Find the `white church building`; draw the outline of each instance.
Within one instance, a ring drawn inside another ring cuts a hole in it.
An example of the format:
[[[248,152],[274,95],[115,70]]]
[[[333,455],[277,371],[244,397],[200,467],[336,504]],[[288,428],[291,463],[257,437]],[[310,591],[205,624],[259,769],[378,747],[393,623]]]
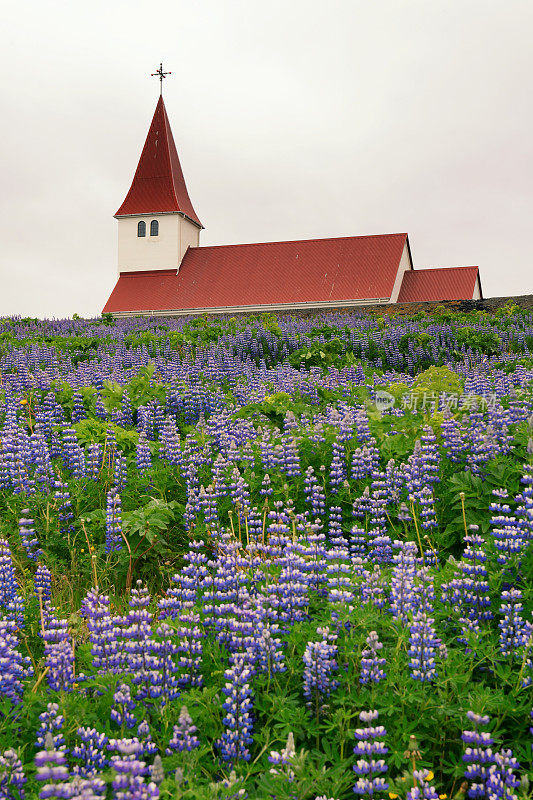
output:
[[[190,200],[162,95],[159,99],[130,189],[115,215],[118,222],[118,280],[103,310],[116,316],[147,315],[184,315],[336,308],[393,303],[477,299],[482,297],[479,269],[475,266],[422,269],[414,269],[407,233],[201,247],[200,237],[203,226]]]

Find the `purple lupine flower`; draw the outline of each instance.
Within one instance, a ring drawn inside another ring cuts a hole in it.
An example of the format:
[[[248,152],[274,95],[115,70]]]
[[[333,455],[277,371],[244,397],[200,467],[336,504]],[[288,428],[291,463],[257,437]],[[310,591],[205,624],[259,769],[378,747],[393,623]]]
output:
[[[98,443],[90,443],[87,448],[86,467],[87,477],[91,480],[96,482],[98,480],[102,466],[102,446]]]
[[[489,800],[517,800],[517,796],[513,790],[517,789],[520,785],[520,781],[515,774],[515,770],[519,769],[520,765],[511,750],[501,750],[494,755],[494,763],[489,767],[486,782],[486,795]]]
[[[85,458],[83,450],[79,444],[75,430],[68,426],[63,426],[61,435],[62,453],[62,459],[65,468],[71,472],[74,479],[78,480],[84,477],[86,473],[85,464]]]
[[[258,620],[254,626],[254,640],[253,645],[255,653],[254,662],[255,668],[259,671],[267,673],[270,676],[275,673],[285,671],[286,669],[283,652],[283,644],[282,640],[278,635],[280,631],[278,624],[271,624],[267,621],[263,620]]]
[[[134,727],[137,723],[137,719],[132,712],[136,706],[136,702],[132,700],[130,687],[124,683],[120,683],[117,687],[114,693],[113,698],[114,704],[110,713],[111,720],[120,726],[125,726],[130,729]]]
[[[24,603],[23,599],[19,593],[19,589],[15,574],[15,570],[8,542],[4,539],[0,539],[0,609],[3,609],[6,617],[16,623],[18,627],[24,627]]]
[[[470,782],[468,792],[469,798],[486,798],[486,784],[490,767],[494,762],[494,755],[492,748],[494,741],[488,732],[479,730],[480,727],[488,725],[490,721],[489,716],[476,714],[472,711],[467,711],[467,717],[473,724],[473,730],[464,730],[461,737],[466,746],[463,758],[465,765],[464,777]]]
[[[508,591],[503,591],[501,596],[502,600],[500,611],[503,617],[499,623],[500,633],[500,651],[504,657],[522,661],[525,657],[525,667],[531,667],[531,660],[524,651],[533,635],[533,626],[524,620],[521,613],[523,609],[522,598],[522,591],[512,588]],[[526,676],[530,680],[525,685],[529,685],[532,677]]]
[[[129,427],[133,425],[133,409],[130,397],[126,388],[122,395],[121,401],[122,417],[123,421],[122,423],[123,427]]]
[[[265,472],[262,482],[260,492],[261,496],[267,497],[271,495],[273,491],[273,487],[271,485],[271,480],[269,474]]]
[[[372,630],[366,640],[368,647],[363,650],[361,662],[361,672],[359,680],[361,684],[373,683],[377,683],[386,678],[386,674],[383,669],[386,663],[386,659],[378,656],[378,651],[382,649],[383,645],[379,642],[378,633]]]
[[[394,564],[391,577],[390,608],[393,617],[405,625],[408,619],[409,612],[413,610],[416,604],[415,587],[417,545],[413,542],[398,542],[392,545],[399,550],[392,558]]]
[[[328,593],[327,597],[329,604],[333,606],[332,614],[337,615],[338,611],[335,606],[349,606],[354,600],[354,586],[352,580],[352,575],[350,553],[348,545],[340,535],[336,544],[332,543],[332,546],[325,552],[327,584]]]
[[[148,771],[145,763],[141,758],[143,747],[142,743],[135,739],[110,740],[109,748],[115,750],[119,753],[111,757],[110,762],[115,774],[112,783],[114,796],[120,800],[156,800],[159,796],[159,789],[154,782],[145,783],[145,776]]]
[[[303,693],[307,700],[306,703],[317,716],[325,709],[324,701],[339,684],[332,676],[338,669],[336,658],[338,650],[336,642],[338,636],[330,631],[328,627],[317,628],[317,632],[322,638],[317,642],[308,642],[303,656],[304,666],[304,684]]]
[[[120,551],[123,545],[122,534],[121,505],[121,499],[117,489],[113,487],[107,494],[106,509],[106,553],[110,553],[116,551]]]
[[[381,568],[375,564],[372,572],[365,570],[361,571],[364,579],[361,585],[361,605],[371,605],[379,609],[385,605],[384,586],[383,588]]]
[[[296,622],[306,618],[309,601],[309,576],[306,562],[299,552],[299,548],[291,543],[287,543],[283,550],[283,555],[276,561],[282,568],[277,583],[267,585],[265,589],[269,595],[269,606],[272,614],[279,623],[284,623],[288,626],[292,626]]]
[[[119,638],[121,633],[119,625],[120,619],[111,617],[110,608],[110,600],[108,596],[101,594],[97,588],[92,588],[86,595],[83,602],[81,611],[87,622],[87,626],[90,632],[89,639],[91,643],[92,663],[98,674],[103,675],[110,673],[115,674],[121,671],[122,659],[122,650]]]
[[[243,656],[236,655],[233,664],[225,672],[226,683],[222,690],[226,698],[222,707],[226,713],[223,719],[223,723],[226,729],[221,738],[217,743],[220,750],[222,759],[232,764],[240,760],[248,761],[251,756],[248,747],[253,741],[252,735],[253,725],[250,679],[251,675],[251,668]]]
[[[146,720],[142,720],[137,729],[137,737],[142,745],[142,755],[145,756],[155,755],[158,749],[152,738],[149,724]]]
[[[33,460],[35,464],[34,478],[38,488],[41,492],[48,493],[52,486],[53,480],[55,479],[50,451],[40,423],[36,422],[34,433],[30,436],[33,454]],[[2,480],[0,476],[0,485],[2,485]]]
[[[347,477],[347,472],[345,459],[346,455],[344,444],[334,440],[332,450],[332,460],[330,468],[330,474],[329,481],[332,493],[337,494],[341,485],[343,484]]]
[[[407,793],[406,800],[438,800],[438,794],[434,787],[427,779],[430,771],[426,769],[413,770],[413,775],[418,783],[418,785],[411,788]]]
[[[417,500],[420,511],[420,515],[421,527],[425,530],[427,530],[438,527],[438,523],[435,508],[435,499],[433,491],[428,486],[424,486],[413,498]]]
[[[55,749],[53,741],[53,737],[51,733],[47,733],[45,737],[45,748],[37,753],[34,760],[36,768],[36,773],[35,777],[37,781],[46,781],[41,790],[38,796],[44,800],[46,798],[62,796],[61,790],[58,785],[68,780],[69,773],[64,751]],[[58,794],[55,790],[59,790]]]
[[[469,532],[464,538],[466,545],[463,556],[463,560],[459,563],[459,570],[452,581],[442,584],[442,601],[448,603],[460,612],[459,621],[465,634],[469,631],[478,631],[480,622],[492,618],[487,571],[485,566],[486,556],[484,549],[484,540],[477,532],[478,526],[469,526]]]
[[[132,589],[129,602],[130,609],[123,621],[124,653],[124,671],[131,676],[131,682],[135,690],[135,700],[150,706],[151,701],[160,697],[167,691],[173,694],[176,684],[173,678],[174,669],[172,655],[175,649],[166,635],[163,641],[158,642],[153,638],[152,631],[153,616],[149,609],[151,599],[148,590],[141,581],[137,581],[137,585]],[[162,654],[163,658],[159,658],[158,651]],[[162,669],[166,670],[164,679]],[[166,680],[163,688],[163,679]]]
[[[50,747],[56,750],[66,751],[65,740],[62,732],[64,721],[64,716],[59,714],[59,705],[56,703],[48,703],[47,710],[39,715],[40,725],[37,732],[37,737],[35,747],[43,749]]]
[[[201,586],[206,585],[206,581],[211,581],[211,577],[207,568],[207,557],[202,551],[205,544],[203,540],[191,542],[189,551],[183,556],[188,565],[183,567],[180,573],[173,576],[170,581],[175,585],[168,589],[163,599],[159,601],[158,607],[162,618],[178,619],[181,611],[189,611],[198,599],[198,593]]]
[[[51,691],[69,691],[74,681],[74,663],[75,659],[72,641],[68,631],[68,621],[64,619],[58,619],[49,611],[44,616],[42,637],[44,641],[44,659],[48,670],[46,678]]]
[[[415,589],[420,603],[412,619],[410,626],[410,634],[408,656],[411,670],[410,674],[413,679],[423,682],[432,682],[438,675],[435,663],[436,653],[440,643],[436,636],[433,617],[431,617],[434,592],[432,580],[427,567],[424,567],[417,572],[421,584]]]
[[[182,706],[178,720],[178,724],[173,726],[173,735],[169,742],[165,754],[170,755],[175,751],[190,751],[199,746],[200,743],[196,734],[197,730],[190,715],[186,706]]]
[[[19,531],[22,543],[27,555],[28,559],[35,561],[41,558],[43,553],[36,535],[34,527],[34,520],[29,515],[29,509],[24,509],[20,512],[24,515],[19,520]]]
[[[356,745],[353,750],[356,757],[356,762],[353,769],[358,777],[353,790],[359,796],[372,798],[388,789],[388,783],[385,778],[381,777],[387,770],[386,762],[382,757],[389,751],[383,741],[387,730],[381,725],[373,725],[374,721],[380,717],[377,710],[372,711],[362,711],[359,715],[359,719],[367,726],[355,730]]]
[[[126,457],[122,451],[117,450],[115,456],[113,468],[113,485],[117,492],[122,492],[126,486],[127,480],[127,461]]]
[[[521,551],[524,544],[524,533],[516,516],[512,512],[507,502],[500,502],[508,498],[508,493],[506,489],[494,489],[492,493],[496,499],[490,504],[492,533],[495,548],[498,554],[497,558],[498,564],[503,565],[507,564],[513,556]]]
[[[285,747],[280,751],[271,751],[268,757],[269,762],[276,765],[269,770],[272,775],[281,776],[289,783],[294,780],[295,774],[292,768],[293,763],[296,752],[293,732],[289,732]]]
[[[304,491],[307,503],[311,506],[313,517],[321,516],[325,510],[325,493],[323,488],[319,483],[316,477],[312,466],[309,466],[306,471],[304,481]]]
[[[180,668],[175,662],[174,657],[179,651],[179,647],[172,641],[176,631],[165,623],[161,623],[156,629],[157,640],[151,640],[151,649],[153,656],[152,669],[150,694],[150,698],[159,698],[160,703],[163,707],[180,695],[179,689],[180,681],[176,676]],[[201,685],[200,679],[192,685]],[[201,659],[198,658],[198,668]]]
[[[74,516],[72,510],[72,504],[68,485],[57,480],[54,485],[56,490],[54,496],[58,511],[58,518],[59,530],[62,535],[66,537],[68,542],[70,536],[74,531],[74,527],[72,523]]]
[[[298,446],[296,439],[290,433],[282,436],[282,460],[279,466],[284,473],[289,477],[299,476],[301,473]]]
[[[216,492],[211,484],[206,488],[202,485],[200,486],[199,495],[199,503],[202,509],[206,526],[210,527],[216,524],[218,520],[218,508]]]
[[[108,415],[107,416],[107,411],[100,393],[97,393],[95,404],[95,415],[97,419],[106,420]]]
[[[105,751],[108,740],[106,734],[98,732],[96,729],[92,728],[79,727],[76,732],[81,743],[75,745],[71,754],[72,758],[80,762],[73,767],[73,772],[85,778],[89,778],[96,777],[98,772],[104,770],[107,766],[109,762],[106,756]]]
[[[85,409],[82,395],[77,391],[73,393],[72,399],[73,403],[72,416],[72,423],[74,424],[79,422],[82,420],[87,418],[87,413]]]
[[[24,785],[27,781],[23,768],[23,764],[18,755],[13,749],[6,749],[0,756],[0,796],[5,800],[24,800],[25,794]]]
[[[19,643],[16,633],[17,625],[11,620],[0,619],[0,662],[1,666],[0,677],[0,698],[7,698],[13,706],[19,705],[22,701],[24,688],[23,679],[32,673],[28,659],[23,657],[18,649]]]
[[[34,583],[35,593],[38,598],[41,597],[43,605],[44,607],[51,602],[51,574],[48,568],[44,565],[40,564],[37,568],[34,578]]]

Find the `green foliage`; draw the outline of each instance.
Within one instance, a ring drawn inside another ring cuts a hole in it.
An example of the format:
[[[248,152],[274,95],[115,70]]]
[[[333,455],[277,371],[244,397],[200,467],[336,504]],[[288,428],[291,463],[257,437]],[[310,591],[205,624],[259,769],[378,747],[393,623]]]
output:
[[[469,349],[483,353],[487,355],[493,355],[499,352],[501,348],[501,338],[493,331],[486,330],[482,331],[470,326],[466,326],[456,330],[456,339],[459,344]]]
[[[127,453],[131,453],[135,451],[138,441],[138,434],[136,430],[131,429],[129,430],[107,421],[103,421],[93,418],[88,418],[74,424],[73,427],[81,444],[86,445],[90,443],[99,443],[104,444],[107,438],[107,430],[113,430],[116,436],[119,449]]]
[[[400,339],[398,348],[401,353],[406,354],[413,348],[418,347],[426,347],[434,338],[429,334],[419,332],[421,333],[405,333]]]
[[[432,366],[421,372],[415,379],[413,383],[413,387],[420,392],[433,392],[437,394],[444,392],[448,394],[461,394],[463,390],[463,379],[456,373],[446,366]]]
[[[318,367],[324,370],[328,369],[333,365],[340,365],[346,362],[346,358],[339,358],[345,348],[342,342],[338,337],[322,343],[315,343],[309,347],[304,348],[294,351],[289,357],[289,361],[293,366],[298,367],[302,364],[305,369],[309,369],[313,367]]]
[[[263,401],[256,403],[249,403],[234,414],[236,418],[247,418],[259,415],[268,419],[278,428],[282,427],[285,418],[288,412],[299,416],[304,412],[309,410],[309,406],[301,397],[297,392],[293,397],[285,392],[277,392],[272,395],[266,396]]]

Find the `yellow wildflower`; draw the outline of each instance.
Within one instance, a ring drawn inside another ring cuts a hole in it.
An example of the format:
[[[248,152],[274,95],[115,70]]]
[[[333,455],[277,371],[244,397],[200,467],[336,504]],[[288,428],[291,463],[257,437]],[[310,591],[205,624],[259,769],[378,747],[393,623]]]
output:
[[[430,781],[434,779],[434,775],[433,771],[430,770],[427,775],[425,779],[426,781]]]

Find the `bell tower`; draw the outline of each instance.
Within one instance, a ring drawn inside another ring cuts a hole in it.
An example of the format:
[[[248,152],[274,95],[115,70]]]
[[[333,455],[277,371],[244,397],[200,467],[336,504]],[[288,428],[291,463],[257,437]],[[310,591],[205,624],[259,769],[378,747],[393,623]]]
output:
[[[198,247],[200,231],[203,227],[190,201],[161,91],[147,136],[131,186],[122,204],[114,216],[118,221],[118,272],[178,269],[188,247]],[[154,74],[160,77],[161,85],[166,74],[161,68]]]

